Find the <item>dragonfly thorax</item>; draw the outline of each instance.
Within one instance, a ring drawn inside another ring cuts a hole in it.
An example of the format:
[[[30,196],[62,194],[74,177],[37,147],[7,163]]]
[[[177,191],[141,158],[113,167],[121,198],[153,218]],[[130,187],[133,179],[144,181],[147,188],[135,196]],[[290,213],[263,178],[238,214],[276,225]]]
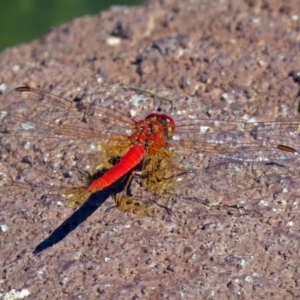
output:
[[[165,115],[154,114],[150,114],[146,119],[136,122],[135,129],[133,133],[129,138],[133,144],[139,144],[144,146],[147,150],[148,154],[152,155],[158,152],[161,148],[165,147],[167,139],[169,138],[171,130],[169,128],[173,128],[165,118],[162,117]]]

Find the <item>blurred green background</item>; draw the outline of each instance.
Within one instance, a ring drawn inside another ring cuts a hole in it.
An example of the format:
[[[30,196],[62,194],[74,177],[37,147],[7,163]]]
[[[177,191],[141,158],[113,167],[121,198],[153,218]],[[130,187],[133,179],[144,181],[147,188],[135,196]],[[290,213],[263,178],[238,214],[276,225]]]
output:
[[[60,25],[68,22],[74,18],[88,14],[93,16],[103,10],[107,9],[113,5],[136,5],[144,2],[141,0],[1,0],[0,19],[0,51],[8,47],[25,42],[29,42],[42,36],[49,31],[51,27]]]

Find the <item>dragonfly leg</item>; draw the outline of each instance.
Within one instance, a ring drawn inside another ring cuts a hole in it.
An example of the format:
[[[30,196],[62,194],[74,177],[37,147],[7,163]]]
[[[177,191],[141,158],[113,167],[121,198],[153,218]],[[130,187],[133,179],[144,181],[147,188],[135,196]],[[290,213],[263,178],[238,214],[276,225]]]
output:
[[[86,188],[74,188],[72,189],[67,189],[63,191],[63,195],[65,198],[69,207],[73,209],[75,209],[82,205],[83,203],[87,201],[91,194]]]
[[[162,208],[169,213],[169,209],[168,211],[164,206],[159,205],[156,201],[150,201],[138,200],[133,197],[127,195],[127,191],[129,187],[131,181],[136,172],[137,171],[135,171],[130,174],[130,176],[127,181],[126,185],[124,189],[121,193],[116,194],[114,198],[115,202],[115,206],[121,211],[124,212],[128,212],[141,216],[157,216],[161,214]]]
[[[146,202],[142,200],[137,200],[133,198],[126,195],[120,195],[123,193],[121,193],[115,196],[116,206],[120,211],[125,212],[129,212],[140,216],[155,217],[162,217],[166,215],[171,215],[172,211],[167,207],[162,205],[155,201],[147,202]]]

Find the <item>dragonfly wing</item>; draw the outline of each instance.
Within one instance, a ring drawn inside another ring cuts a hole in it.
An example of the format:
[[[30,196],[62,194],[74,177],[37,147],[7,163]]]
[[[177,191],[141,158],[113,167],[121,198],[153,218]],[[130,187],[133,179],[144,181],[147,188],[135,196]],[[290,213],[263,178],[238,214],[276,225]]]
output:
[[[77,139],[88,139],[101,141],[107,139],[111,139],[115,136],[121,137],[127,135],[129,130],[131,130],[135,123],[132,119],[123,114],[108,107],[102,106],[97,101],[89,102],[78,102],[67,99],[32,88],[18,88],[11,91],[5,98],[4,105],[0,107],[2,123],[1,128],[3,132],[12,132],[20,134],[26,131],[37,136],[42,136],[46,138],[62,137]]]
[[[262,198],[252,198],[257,196],[257,192],[260,185],[248,166],[250,163],[229,163],[210,166],[208,161],[204,161],[202,167],[197,160],[187,157],[177,164],[181,167],[186,167],[186,171],[174,168],[166,169],[160,169],[151,174],[145,180],[150,181],[150,184],[142,185],[143,177],[135,179],[142,182],[136,185],[139,187],[133,190],[131,185],[130,195],[135,199],[141,199],[146,203],[152,202],[157,209],[164,208],[169,208],[173,215],[186,215],[199,217],[205,210],[207,214],[207,208],[214,209],[222,209],[222,206],[227,211],[231,206],[233,211],[232,213],[257,215],[255,212],[257,203]],[[240,213],[240,208],[247,211]],[[168,212],[167,210],[162,210],[162,214]],[[156,177],[156,183],[152,178]],[[140,187],[146,186],[146,190]],[[198,163],[200,167],[195,167]]]
[[[202,153],[216,154],[236,160],[249,161],[269,161],[279,159],[291,159],[299,156],[300,142],[297,131],[298,122],[248,122],[235,122],[211,120],[189,120],[176,123],[178,129],[169,141],[169,146],[178,151],[192,151]],[[292,151],[286,151],[279,149],[278,145],[285,145],[291,147]]]
[[[21,181],[32,182],[35,186],[44,182],[44,186],[56,185],[54,178],[58,178],[67,182],[75,174],[76,170],[82,172],[86,170],[93,173],[98,166],[99,161],[108,160],[107,156],[122,155],[129,145],[127,136],[133,128],[135,121],[121,113],[107,107],[100,105],[98,101],[88,102],[76,102],[32,88],[17,88],[9,93],[0,106],[1,154],[0,161],[7,165],[9,156],[10,164],[14,163],[14,169],[17,170]],[[104,147],[109,147],[110,151],[100,151]],[[35,173],[36,179],[32,178]]]

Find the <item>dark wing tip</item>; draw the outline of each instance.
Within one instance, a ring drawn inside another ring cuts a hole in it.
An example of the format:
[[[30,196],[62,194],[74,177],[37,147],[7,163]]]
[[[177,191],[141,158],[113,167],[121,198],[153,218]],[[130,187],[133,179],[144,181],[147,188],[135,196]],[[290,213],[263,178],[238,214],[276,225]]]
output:
[[[19,87],[15,88],[15,91],[22,92],[30,92],[31,90],[31,88],[30,87],[22,86],[24,87]]]
[[[277,146],[276,148],[282,151],[293,153],[297,152],[294,148],[284,145],[277,145]]]

